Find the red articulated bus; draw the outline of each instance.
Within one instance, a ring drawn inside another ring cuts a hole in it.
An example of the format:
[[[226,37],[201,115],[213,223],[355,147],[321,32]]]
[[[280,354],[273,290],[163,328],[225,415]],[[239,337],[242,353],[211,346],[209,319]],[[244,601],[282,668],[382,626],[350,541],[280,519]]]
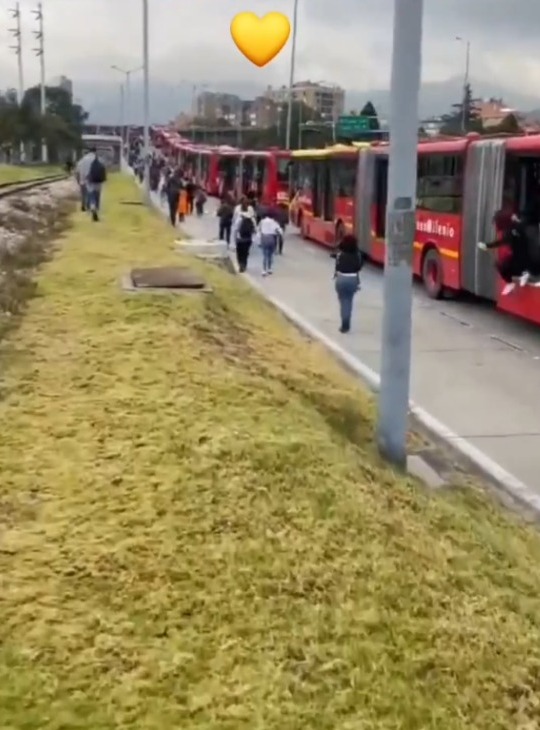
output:
[[[288,206],[289,200],[289,176],[291,160],[291,154],[285,151],[276,149],[261,151],[248,151],[235,148],[218,148],[218,175],[219,181],[218,192],[219,196],[228,191],[237,196],[253,193],[262,205],[279,205]]]
[[[354,205],[358,160],[359,146],[336,145],[323,149],[309,149],[292,152],[293,169],[292,174],[291,221],[300,228],[302,236],[333,248],[340,241],[344,234],[352,232],[354,225]]]
[[[540,290],[535,280],[505,296],[501,295],[504,284],[496,271],[494,256],[478,249],[477,242],[493,240],[496,236],[492,220],[495,212],[508,203],[516,211],[530,210],[540,200],[540,135],[490,137],[471,135],[465,138],[430,140],[420,143],[418,149],[417,209],[413,264],[414,274],[422,280],[428,294],[433,298],[465,292],[493,301],[499,309],[540,325]],[[356,174],[349,199],[354,209],[353,230],[363,251],[374,261],[384,263],[389,148],[387,143],[375,143],[358,149],[356,154]],[[300,207],[302,192],[298,189],[294,208],[305,236],[328,246],[334,246],[341,233],[338,224],[335,185],[333,175],[324,171],[325,163],[333,158],[329,155],[316,160],[315,171],[322,183],[319,187],[312,176],[303,187],[309,191],[305,198],[328,207],[314,209],[309,228],[303,217],[310,206]],[[297,152],[293,179],[297,179],[303,162]],[[532,243],[535,257],[540,255],[540,236]],[[317,229],[317,217],[332,227]]]

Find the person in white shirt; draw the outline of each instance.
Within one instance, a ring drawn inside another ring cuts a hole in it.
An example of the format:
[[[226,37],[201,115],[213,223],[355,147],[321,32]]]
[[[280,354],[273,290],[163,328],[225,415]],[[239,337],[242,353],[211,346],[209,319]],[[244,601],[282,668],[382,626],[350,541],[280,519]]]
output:
[[[279,236],[284,236],[282,227],[269,214],[265,213],[259,224],[258,230],[260,237],[260,243],[263,255],[263,277],[273,273],[273,260]]]
[[[88,190],[87,186],[88,182],[88,176],[92,163],[96,157],[96,149],[92,148],[86,153],[83,156],[78,162],[75,169],[75,175],[80,188],[81,200],[81,210],[86,212],[88,205]]]

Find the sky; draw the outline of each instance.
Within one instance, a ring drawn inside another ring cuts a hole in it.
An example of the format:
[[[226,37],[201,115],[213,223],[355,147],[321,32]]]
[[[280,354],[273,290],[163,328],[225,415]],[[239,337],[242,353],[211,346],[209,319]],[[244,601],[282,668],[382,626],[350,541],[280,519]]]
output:
[[[439,81],[464,74],[465,44],[456,40],[456,35],[469,39],[471,46],[471,74],[475,79],[500,80],[501,87],[540,96],[540,49],[537,36],[540,25],[540,0],[424,0],[423,81]],[[150,71],[152,80],[188,87],[197,84],[221,90],[234,81],[261,86],[289,84],[290,42],[279,57],[262,70],[251,65],[234,46],[229,30],[230,22],[236,13],[249,10],[261,15],[271,11],[280,11],[292,17],[292,0],[150,0]],[[334,82],[348,89],[385,88],[389,83],[392,36],[393,0],[299,0],[298,35],[296,79]],[[142,48],[142,0],[43,0],[46,70],[48,80],[63,74],[78,82],[120,83],[121,77],[110,68],[114,64],[127,69],[140,65]],[[17,58],[9,48],[13,41],[7,32],[14,25],[7,12],[16,0],[0,0],[0,87],[15,86],[17,81]],[[30,0],[20,0],[23,19],[24,69],[26,86],[39,82],[39,60],[32,52],[36,22],[31,12],[37,5]]]

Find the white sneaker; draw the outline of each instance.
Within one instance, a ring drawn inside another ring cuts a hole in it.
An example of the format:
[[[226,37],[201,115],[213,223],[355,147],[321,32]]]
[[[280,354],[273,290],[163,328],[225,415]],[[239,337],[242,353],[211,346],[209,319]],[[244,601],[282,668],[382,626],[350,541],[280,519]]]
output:
[[[511,293],[515,288],[515,284],[513,283],[509,283],[507,284],[506,284],[501,293],[502,296],[505,296]]]
[[[525,286],[528,282],[530,278],[530,273],[527,271],[520,276],[519,283],[521,287]]]
[[[268,272],[265,270],[262,271],[262,276],[265,277],[267,276],[269,272]]]

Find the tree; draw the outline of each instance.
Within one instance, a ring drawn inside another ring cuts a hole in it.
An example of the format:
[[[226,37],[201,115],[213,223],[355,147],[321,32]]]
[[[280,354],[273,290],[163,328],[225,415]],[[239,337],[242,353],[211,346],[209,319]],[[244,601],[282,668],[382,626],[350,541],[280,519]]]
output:
[[[82,145],[83,127],[88,115],[80,105],[73,102],[71,95],[61,87],[46,87],[46,108],[45,115],[41,116],[40,95],[40,86],[27,88],[20,105],[17,101],[17,93],[11,90],[0,96],[0,143],[4,150],[16,148],[21,142],[38,150],[42,139],[47,143],[50,161],[58,161],[68,152],[79,149]]]
[[[479,100],[474,98],[470,84],[464,86],[462,102],[452,105],[453,112],[443,116],[443,124],[441,128],[441,134],[454,135],[466,134],[470,132],[474,132],[483,133],[483,128],[479,114],[477,105]]]
[[[374,132],[380,131],[380,125],[377,112],[372,102],[368,101],[364,106],[360,112],[360,116],[370,118],[370,130]]]

